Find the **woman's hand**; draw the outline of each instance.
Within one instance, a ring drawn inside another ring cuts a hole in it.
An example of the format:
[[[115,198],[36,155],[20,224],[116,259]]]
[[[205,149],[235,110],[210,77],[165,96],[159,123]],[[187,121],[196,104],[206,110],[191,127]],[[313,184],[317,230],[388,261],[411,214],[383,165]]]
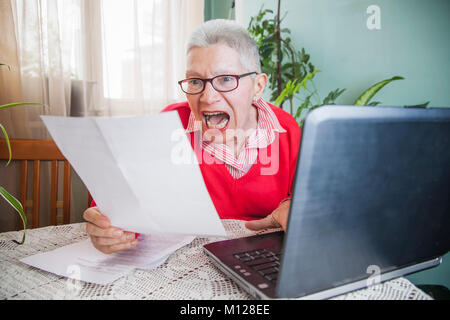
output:
[[[257,231],[268,228],[277,228],[282,227],[283,230],[286,231],[288,217],[291,200],[285,200],[269,215],[262,219],[258,220],[249,221],[245,223],[245,227],[251,230]]]
[[[135,237],[135,233],[127,232],[115,227],[110,226],[110,221],[106,216],[102,215],[98,208],[99,207],[91,207],[84,211],[83,218],[87,221],[86,228],[86,232],[88,233],[95,248],[104,253],[108,254],[131,248],[137,245],[138,241]]]

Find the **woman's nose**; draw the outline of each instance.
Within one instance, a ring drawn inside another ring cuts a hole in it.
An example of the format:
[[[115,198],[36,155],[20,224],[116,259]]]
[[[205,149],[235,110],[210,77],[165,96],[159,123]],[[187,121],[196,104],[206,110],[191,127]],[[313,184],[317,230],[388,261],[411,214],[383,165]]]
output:
[[[220,93],[214,89],[214,88],[211,83],[210,81],[206,82],[204,90],[201,94],[200,100],[205,103],[211,104],[219,100],[220,98]]]

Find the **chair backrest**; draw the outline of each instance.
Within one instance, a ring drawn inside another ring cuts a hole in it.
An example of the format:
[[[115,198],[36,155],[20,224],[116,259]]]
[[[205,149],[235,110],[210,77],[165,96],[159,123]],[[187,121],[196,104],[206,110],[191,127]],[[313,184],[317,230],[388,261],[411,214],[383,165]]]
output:
[[[65,224],[70,223],[70,213],[71,167],[56,145],[53,140],[10,139],[12,154],[12,160],[21,162],[20,193],[19,200],[26,211],[27,206],[32,208],[32,227],[35,228],[39,227],[39,210],[40,188],[40,169],[41,161],[51,161],[50,214],[50,225],[57,225],[57,209],[61,203],[57,201],[58,191],[58,161],[63,161],[64,165],[63,190],[63,201],[62,205],[63,213],[63,217],[62,222]],[[33,202],[27,201],[28,161],[33,161]],[[9,159],[9,155],[5,139],[0,139],[0,159],[5,160]]]

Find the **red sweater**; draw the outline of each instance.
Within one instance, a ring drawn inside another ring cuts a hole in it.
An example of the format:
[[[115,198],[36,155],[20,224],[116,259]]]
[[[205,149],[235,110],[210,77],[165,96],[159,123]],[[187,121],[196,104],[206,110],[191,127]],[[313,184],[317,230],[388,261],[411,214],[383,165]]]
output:
[[[200,160],[200,167],[206,186],[220,218],[225,219],[253,220],[265,217],[278,207],[281,201],[291,196],[294,176],[297,162],[301,132],[296,120],[288,113],[279,108],[269,104],[276,116],[280,124],[287,132],[283,133],[277,133],[274,142],[266,148],[259,150],[258,158],[246,175],[238,179],[234,179],[227,170],[224,164],[217,160],[212,165]],[[188,102],[183,102],[170,105],[161,112],[177,111],[185,129],[187,128],[190,112]],[[198,159],[202,159],[204,151],[199,148],[195,148],[203,154],[197,154]],[[195,140],[192,136],[196,133],[190,133],[190,139],[192,147]],[[268,157],[260,157],[261,153]],[[269,157],[271,161],[267,162]]]

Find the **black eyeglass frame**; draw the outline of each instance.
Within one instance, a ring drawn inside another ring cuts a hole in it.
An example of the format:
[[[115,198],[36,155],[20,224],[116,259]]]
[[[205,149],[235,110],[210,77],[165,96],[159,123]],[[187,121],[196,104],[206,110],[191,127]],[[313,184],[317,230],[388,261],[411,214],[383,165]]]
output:
[[[212,86],[216,91],[221,92],[229,92],[234,90],[238,88],[239,84],[239,80],[244,77],[254,74],[259,74],[256,72],[248,72],[250,73],[246,73],[239,75],[227,75],[229,74],[218,75],[214,77],[206,79],[198,78],[190,78],[178,81],[178,83],[180,86],[181,90],[185,93],[190,95],[194,95],[202,93],[205,89],[207,81],[208,82],[210,82]],[[217,78],[220,77],[225,77],[223,76],[232,77],[236,79],[236,85],[237,86],[232,89],[228,90],[220,90],[215,87],[212,81]],[[193,93],[189,93],[184,90],[182,84],[189,80],[198,80],[202,81],[203,86],[201,90],[199,92]]]

